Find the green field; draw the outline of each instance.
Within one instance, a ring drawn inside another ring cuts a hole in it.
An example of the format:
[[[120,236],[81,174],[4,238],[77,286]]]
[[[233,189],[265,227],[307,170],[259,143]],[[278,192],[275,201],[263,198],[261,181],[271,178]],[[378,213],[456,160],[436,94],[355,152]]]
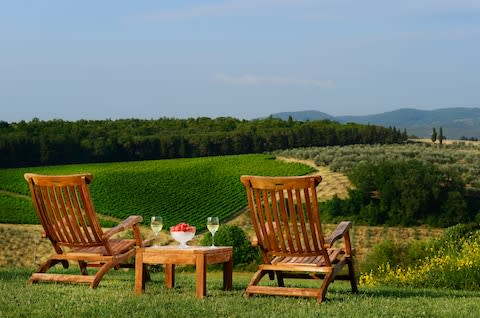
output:
[[[24,172],[48,174],[64,174],[89,172],[95,176],[90,188],[96,209],[99,214],[121,219],[133,214],[144,216],[145,225],[152,215],[163,215],[166,228],[182,221],[195,225],[199,231],[204,230],[206,217],[213,215],[219,216],[222,221],[228,220],[246,206],[245,190],[239,180],[241,174],[275,175],[302,175],[315,171],[310,167],[296,163],[286,163],[276,160],[271,155],[245,155],[132,162],[70,165],[9,169],[0,170],[0,206],[0,223],[38,223],[33,210],[33,206],[29,200],[20,196],[10,194],[29,195],[28,186],[23,177]]]
[[[0,317],[185,317],[189,318],[198,317],[298,317],[446,317],[477,317],[480,310],[480,292],[457,291],[437,289],[420,289],[387,287],[377,288],[362,288],[356,296],[351,293],[346,282],[335,282],[329,288],[326,301],[318,305],[315,299],[292,297],[257,296],[247,299],[243,297],[243,293],[253,273],[233,272],[233,291],[222,291],[222,272],[207,272],[207,297],[202,300],[195,298],[195,273],[177,273],[175,289],[165,289],[164,273],[152,273],[152,282],[147,282],[145,293],[140,296],[134,294],[134,272],[110,271],[102,281],[97,289],[93,290],[84,285],[45,283],[30,285],[26,283],[30,274],[29,269],[9,268],[0,268]],[[301,283],[285,279],[285,284],[307,284],[304,279]],[[321,283],[313,280],[308,282],[309,286]]]

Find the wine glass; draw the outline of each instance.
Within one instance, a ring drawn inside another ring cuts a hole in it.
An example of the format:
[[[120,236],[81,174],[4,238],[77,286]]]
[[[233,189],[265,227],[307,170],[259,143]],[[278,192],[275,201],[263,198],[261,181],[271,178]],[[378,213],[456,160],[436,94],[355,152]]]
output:
[[[154,241],[156,240],[158,235],[162,229],[163,225],[163,218],[160,216],[152,216],[151,219],[150,226],[152,230],[154,237]]]
[[[217,217],[208,217],[207,220],[207,227],[208,229],[212,235],[212,245],[210,246],[214,247],[214,238],[215,234],[219,227],[219,218]]]

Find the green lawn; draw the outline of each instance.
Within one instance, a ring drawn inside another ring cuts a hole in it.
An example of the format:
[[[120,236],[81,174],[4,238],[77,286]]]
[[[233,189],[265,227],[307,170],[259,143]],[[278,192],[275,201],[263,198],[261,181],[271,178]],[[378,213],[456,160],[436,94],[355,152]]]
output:
[[[97,289],[93,290],[84,285],[45,283],[28,285],[27,281],[31,271],[27,269],[9,268],[0,268],[0,317],[477,317],[480,310],[480,292],[472,292],[428,289],[377,288],[361,289],[359,294],[353,295],[349,292],[349,286],[342,281],[331,284],[325,303],[318,305],[314,299],[307,298],[256,296],[246,300],[243,296],[243,292],[252,274],[240,272],[233,272],[234,291],[222,291],[222,272],[208,272],[207,277],[207,298],[196,300],[194,288],[194,274],[190,272],[177,273],[175,289],[169,290],[164,287],[163,273],[152,273],[152,282],[148,282],[145,293],[140,296],[134,295],[134,271],[112,271],[107,274]]]

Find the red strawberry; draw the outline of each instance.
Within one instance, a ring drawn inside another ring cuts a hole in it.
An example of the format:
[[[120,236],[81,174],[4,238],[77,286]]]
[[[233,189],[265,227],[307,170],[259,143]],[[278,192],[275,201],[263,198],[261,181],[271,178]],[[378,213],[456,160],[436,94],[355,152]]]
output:
[[[170,227],[170,231],[177,232],[179,231],[184,232],[195,232],[196,228],[195,227],[190,225],[187,223],[181,222],[174,226]]]

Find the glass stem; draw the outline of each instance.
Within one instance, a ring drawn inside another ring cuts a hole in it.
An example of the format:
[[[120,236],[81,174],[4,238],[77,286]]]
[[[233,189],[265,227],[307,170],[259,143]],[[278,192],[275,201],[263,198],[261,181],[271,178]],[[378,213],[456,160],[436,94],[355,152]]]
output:
[[[214,234],[212,234],[212,247],[214,247]]]

